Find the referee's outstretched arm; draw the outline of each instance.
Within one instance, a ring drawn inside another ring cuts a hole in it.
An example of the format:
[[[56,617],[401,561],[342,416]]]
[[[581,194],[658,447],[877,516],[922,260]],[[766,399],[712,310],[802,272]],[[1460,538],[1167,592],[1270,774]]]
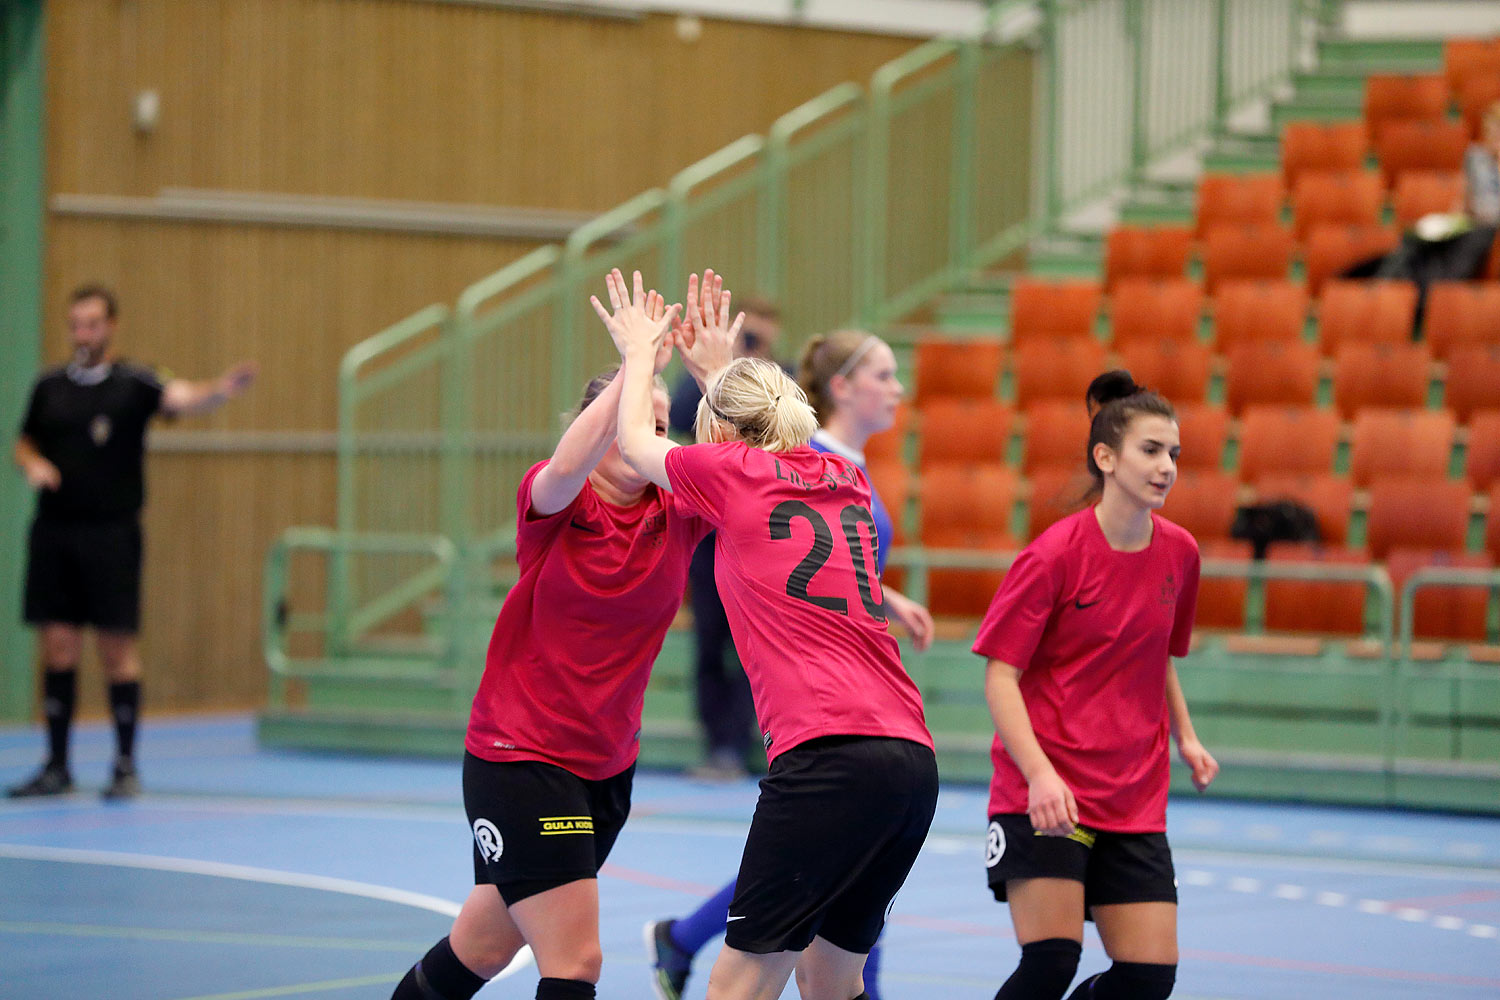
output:
[[[174,378],[163,386],[162,409],[169,415],[193,415],[211,412],[247,389],[256,377],[258,366],[251,360],[234,365],[217,378],[194,381]]]

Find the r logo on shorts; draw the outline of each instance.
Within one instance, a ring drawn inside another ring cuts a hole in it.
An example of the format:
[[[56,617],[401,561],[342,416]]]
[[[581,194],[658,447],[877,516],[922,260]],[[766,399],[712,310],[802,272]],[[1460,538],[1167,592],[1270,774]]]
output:
[[[475,820],[473,824],[473,832],[477,847],[483,859],[488,862],[498,860],[503,852],[503,840],[496,826],[487,819],[481,818]]]
[[[991,822],[988,828],[986,841],[985,862],[987,868],[994,868],[1000,861],[1004,855],[1006,846],[1006,840],[1004,830],[998,822]]]

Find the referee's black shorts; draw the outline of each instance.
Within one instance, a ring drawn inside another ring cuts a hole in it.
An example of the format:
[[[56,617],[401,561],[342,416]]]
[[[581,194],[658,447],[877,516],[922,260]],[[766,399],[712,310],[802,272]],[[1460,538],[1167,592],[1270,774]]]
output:
[[[465,752],[463,768],[464,801],[474,841],[475,884],[495,884],[507,905],[571,882],[596,877],[620,833],[629,812],[634,766],[603,780],[586,780],[559,766],[539,761],[491,762]]]
[[[741,951],[759,954],[804,950],[817,936],[850,953],[867,953],[878,939],[890,906],[915,861],[932,822],[938,793],[938,775],[934,753],[923,745],[903,739],[833,736],[807,741],[777,756],[763,780],[728,916],[726,944]]]
[[[71,520],[38,516],[31,526],[24,603],[24,620],[33,626],[52,623],[93,626],[99,629],[133,634],[139,631],[143,538],[137,514],[102,520]]]

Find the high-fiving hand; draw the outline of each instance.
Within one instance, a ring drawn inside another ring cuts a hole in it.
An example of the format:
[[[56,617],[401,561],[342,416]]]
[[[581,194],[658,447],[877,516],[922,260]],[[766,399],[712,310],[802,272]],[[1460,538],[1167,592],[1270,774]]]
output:
[[[695,274],[689,276],[686,308],[683,322],[676,326],[673,333],[689,374],[703,387],[714,372],[729,365],[746,315],[742,311],[730,322],[730,293],[723,290],[723,278],[706,268],[701,279]]]
[[[667,336],[681,308],[677,303],[666,307],[663,297],[653,290],[647,293],[639,270],[633,273],[634,293],[632,297],[622,273],[616,268],[606,275],[606,285],[613,312],[606,309],[595,295],[590,297],[590,302],[604,324],[622,357],[639,356],[652,352],[654,370],[660,372],[670,359],[674,338]]]

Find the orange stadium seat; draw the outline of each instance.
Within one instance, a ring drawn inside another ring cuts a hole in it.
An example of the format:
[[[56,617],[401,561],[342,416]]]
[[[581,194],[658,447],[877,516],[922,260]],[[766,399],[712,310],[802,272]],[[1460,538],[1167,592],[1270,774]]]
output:
[[[1423,333],[1438,360],[1447,360],[1457,348],[1474,345],[1500,345],[1500,284],[1443,281],[1429,285]]]
[[[1345,343],[1409,344],[1412,340],[1417,290],[1412,282],[1388,280],[1339,280],[1328,281],[1323,288],[1318,313],[1319,344],[1325,355],[1334,356]]]
[[[1453,411],[1460,423],[1468,423],[1476,410],[1500,409],[1500,345],[1463,347],[1452,352],[1447,366],[1444,405]]]
[[[893,425],[887,430],[871,436],[866,443],[864,452],[867,463],[873,465],[891,461],[901,462],[904,458],[905,442],[910,428],[911,418],[911,408],[905,403],[897,408]]]
[[[1471,490],[1466,482],[1427,478],[1419,474],[1405,474],[1375,481],[1371,487],[1367,524],[1367,546],[1376,559],[1383,559],[1395,547],[1409,547],[1459,551],[1465,547]]]
[[[1255,491],[1258,502],[1271,502],[1279,500],[1293,500],[1314,510],[1321,539],[1325,545],[1342,546],[1347,542],[1354,501],[1354,486],[1348,477],[1325,472],[1317,474],[1289,474],[1281,473],[1262,476],[1256,484]]]
[[[1004,347],[1001,341],[992,339],[954,340],[925,339],[917,343],[914,354],[915,365],[916,399],[919,405],[936,398],[949,397],[991,398],[995,396],[1004,359]]]
[[[1301,342],[1308,311],[1307,293],[1301,286],[1285,280],[1274,281],[1227,281],[1219,285],[1214,295],[1212,305],[1214,338],[1217,349],[1226,354],[1239,344],[1257,342]]]
[[[998,463],[933,466],[923,470],[919,489],[921,508],[921,536],[924,544],[931,544],[932,531],[975,531],[988,534],[1005,534],[1009,532],[1018,490],[1018,477],[1014,471]]]
[[[1213,357],[1211,349],[1206,344],[1165,340],[1158,343],[1138,343],[1119,348],[1120,360],[1137,382],[1158,392],[1174,403],[1183,404],[1203,401],[1206,397],[1212,373]]]
[[[1500,481],[1500,408],[1473,412],[1470,420],[1465,469],[1467,477],[1477,490],[1486,491],[1494,484]]]
[[[1265,624],[1269,630],[1350,635],[1363,634],[1367,586],[1362,582],[1283,580],[1267,580],[1265,587]],[[1361,550],[1327,547],[1302,543],[1271,545],[1267,558],[1270,563],[1317,563],[1329,566],[1369,566],[1370,556]]]
[[[1469,137],[1477,142],[1481,137],[1483,117],[1490,107],[1500,100],[1500,70],[1492,74],[1470,77],[1456,93],[1461,120]]]
[[[1113,295],[1122,280],[1144,279],[1163,280],[1181,279],[1185,276],[1194,236],[1190,228],[1173,226],[1155,227],[1120,225],[1111,230],[1106,238],[1105,257],[1105,276],[1106,290]]]
[[[1090,421],[1081,392],[1077,400],[1051,399],[1036,403],[1024,410],[1023,467],[1028,475],[1038,468],[1051,465],[1064,464],[1083,469],[1090,429]]]
[[[1181,450],[1178,467],[1185,470],[1218,470],[1221,466],[1224,452],[1229,435],[1230,415],[1221,404],[1188,403],[1176,406],[1180,434]]]
[[[928,572],[927,606],[932,615],[976,618],[984,615],[1005,577],[1005,570],[930,568]],[[960,549],[970,552],[984,552],[1001,553],[1021,548],[1008,534],[950,526],[932,532],[925,542],[930,547]]]
[[[1433,213],[1450,213],[1461,207],[1464,189],[1463,174],[1457,171],[1405,170],[1397,174],[1392,199],[1393,214],[1396,225],[1403,230],[1409,229],[1421,216]]]
[[[1444,41],[1443,60],[1445,81],[1450,92],[1456,94],[1462,91],[1467,81],[1476,77],[1492,76],[1500,73],[1500,38],[1454,38]]]
[[[1484,641],[1487,634],[1486,624],[1488,597],[1488,588],[1469,586],[1423,586],[1416,591],[1414,597],[1414,636],[1421,639]],[[1486,553],[1468,554],[1458,551],[1439,551],[1417,548],[1395,547],[1387,555],[1385,564],[1397,597],[1397,614],[1400,615],[1402,587],[1411,575],[1421,568],[1493,568],[1494,562]]]
[[[1030,490],[1028,505],[1027,540],[1033,540],[1054,523],[1086,505],[1085,498],[1092,484],[1081,457],[1084,445],[1079,443],[1079,458],[1038,468],[1029,474]]]
[[[1200,285],[1185,278],[1169,280],[1148,280],[1132,278],[1118,282],[1112,295],[1110,309],[1113,343],[1117,350],[1140,343],[1154,343],[1165,340],[1197,343],[1204,298]]]
[[[1314,299],[1319,297],[1323,284],[1353,265],[1390,252],[1398,245],[1399,235],[1395,229],[1383,226],[1351,226],[1322,225],[1313,227],[1308,236],[1304,258],[1308,291]]]
[[[1313,406],[1317,394],[1319,359],[1316,348],[1309,344],[1298,342],[1251,342],[1238,345],[1229,353],[1229,365],[1226,377],[1226,400],[1231,413],[1239,414],[1248,406],[1255,403],[1301,406]]]
[[[1279,223],[1284,192],[1281,177],[1274,173],[1233,174],[1228,173],[1207,173],[1198,182],[1195,221],[1195,235],[1200,239],[1206,239],[1209,233],[1221,226],[1272,225]]]
[[[1011,291],[1011,346],[1018,346],[1039,339],[1093,335],[1103,293],[1101,284],[1091,281],[1072,281],[1056,282],[1022,279],[1016,282]]]
[[[1213,578],[1205,576],[1200,579],[1194,627],[1239,630],[1245,625],[1245,607],[1248,594],[1248,580],[1244,578]],[[1232,561],[1247,566],[1251,561],[1252,547],[1248,542],[1218,539],[1200,543],[1200,554],[1203,559]]]
[[[1072,337],[1026,344],[1016,348],[1012,355],[1013,371],[1017,407],[1026,408],[1040,399],[1060,398],[1075,402],[1082,411],[1085,392],[1090,382],[1105,369],[1105,347],[1094,337]]]
[[[1377,145],[1388,123],[1403,120],[1436,120],[1445,117],[1448,101],[1448,87],[1442,74],[1373,74],[1367,77],[1363,106],[1363,117],[1372,143]]]
[[[1287,278],[1295,246],[1295,238],[1290,228],[1277,224],[1236,226],[1216,226],[1206,237],[1203,260],[1206,289],[1211,296],[1221,283],[1228,280],[1283,280]]]
[[[1257,483],[1268,477],[1295,474],[1324,474],[1332,471],[1340,433],[1340,422],[1335,411],[1310,407],[1297,407],[1257,405],[1246,408],[1242,417],[1239,436],[1239,473],[1244,482]]]
[[[1422,408],[1427,404],[1432,357],[1428,348],[1421,344],[1346,343],[1337,352],[1333,385],[1335,404],[1345,419],[1352,419],[1359,410],[1370,407],[1390,407]]]
[[[1172,488],[1161,511],[1162,516],[1188,530],[1197,540],[1229,539],[1237,507],[1238,484],[1234,476],[1218,471],[1200,470],[1186,470],[1179,473],[1178,480]]]
[[[1415,170],[1456,171],[1462,169],[1465,152],[1470,142],[1466,127],[1459,122],[1439,121],[1393,121],[1386,124],[1376,146],[1385,186],[1393,186],[1398,173]]]
[[[1384,193],[1381,176],[1376,171],[1355,170],[1351,171],[1305,171],[1299,177],[1292,196],[1294,234],[1299,241],[1305,240],[1314,224],[1342,224],[1373,225],[1379,223],[1384,201]]]
[[[1289,123],[1283,128],[1281,142],[1281,165],[1284,188],[1294,190],[1299,177],[1306,171],[1358,170],[1363,168],[1368,149],[1368,135],[1362,121],[1336,122],[1300,121]]]
[[[946,463],[1001,463],[1005,462],[1013,421],[1013,411],[1005,404],[995,399],[938,399],[920,409],[920,441],[919,464],[924,471],[934,465]]]
[[[1354,420],[1350,472],[1356,486],[1368,487],[1378,478],[1393,476],[1411,476],[1442,480],[1448,475],[1456,425],[1452,413],[1445,410],[1367,408],[1358,412]]]

